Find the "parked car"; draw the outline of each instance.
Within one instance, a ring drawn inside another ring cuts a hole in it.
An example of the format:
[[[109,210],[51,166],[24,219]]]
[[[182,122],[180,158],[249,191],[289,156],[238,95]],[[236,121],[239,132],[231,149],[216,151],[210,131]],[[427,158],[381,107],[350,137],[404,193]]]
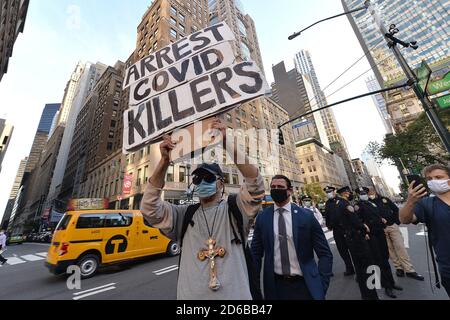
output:
[[[24,238],[23,234],[15,234],[17,235],[12,235],[12,236],[7,238],[7,241],[6,241],[8,245],[13,244],[22,244],[25,240],[25,236]]]

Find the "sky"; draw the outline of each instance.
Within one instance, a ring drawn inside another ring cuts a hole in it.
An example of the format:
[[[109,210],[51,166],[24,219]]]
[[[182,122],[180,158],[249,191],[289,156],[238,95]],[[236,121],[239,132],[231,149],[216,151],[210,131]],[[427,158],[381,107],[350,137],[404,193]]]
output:
[[[63,100],[64,89],[78,61],[102,62],[111,66],[118,60],[125,61],[135,48],[137,27],[151,0],[124,1],[120,0],[40,0],[30,2],[24,33],[20,34],[16,42],[8,71],[0,83],[0,118],[4,118],[15,127],[13,135],[0,172],[0,218],[4,211],[20,161],[29,154],[41,114],[46,103],[59,103]],[[317,25],[292,41],[287,40],[288,36],[316,21],[343,11],[340,0],[241,0],[245,11],[254,19],[268,83],[273,82],[272,65],[284,60],[288,69],[294,68],[293,59],[296,53],[303,49],[309,49],[322,89],[364,54],[347,18],[342,17]],[[334,107],[333,111],[352,158],[359,158],[370,141],[382,141],[385,130],[372,99],[368,97]],[[368,73],[327,99],[331,103],[367,92],[365,80],[372,72]],[[369,63],[364,59],[324,92],[328,95],[369,69]],[[382,170],[388,184],[398,192],[398,173],[394,167],[384,165]]]

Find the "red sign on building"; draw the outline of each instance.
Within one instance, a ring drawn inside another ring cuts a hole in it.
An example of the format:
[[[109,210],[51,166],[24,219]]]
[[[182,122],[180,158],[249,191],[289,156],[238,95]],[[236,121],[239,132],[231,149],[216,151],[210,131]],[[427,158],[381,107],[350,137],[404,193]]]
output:
[[[132,178],[133,178],[132,174],[125,174],[124,179],[122,191],[123,196],[124,195],[129,194],[131,193],[132,185]]]

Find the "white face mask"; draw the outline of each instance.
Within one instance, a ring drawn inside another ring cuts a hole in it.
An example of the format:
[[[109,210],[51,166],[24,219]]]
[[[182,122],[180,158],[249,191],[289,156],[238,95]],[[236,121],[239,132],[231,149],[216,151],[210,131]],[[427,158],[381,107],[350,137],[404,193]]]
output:
[[[309,208],[309,206],[310,208],[312,203],[310,201],[306,201],[305,200],[304,205]]]
[[[447,192],[450,191],[450,187],[448,181],[449,183],[450,179],[445,179],[447,180],[431,180],[427,182],[427,184],[429,188],[433,193],[438,194],[442,194]]]
[[[368,195],[360,195],[360,200],[364,201],[368,201],[369,198]]]
[[[332,193],[327,193],[326,195],[328,199],[332,199],[336,196],[333,195],[335,194],[331,192]]]
[[[371,195],[368,197],[372,200],[376,199],[376,196],[375,195]]]

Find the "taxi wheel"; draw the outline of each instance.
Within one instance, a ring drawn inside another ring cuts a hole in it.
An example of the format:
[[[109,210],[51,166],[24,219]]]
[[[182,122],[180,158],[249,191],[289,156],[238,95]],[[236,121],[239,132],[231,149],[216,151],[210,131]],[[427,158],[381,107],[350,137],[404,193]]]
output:
[[[179,254],[181,250],[181,249],[178,243],[174,241],[171,241],[168,246],[167,249],[167,254],[170,256],[175,256]]]
[[[81,273],[81,277],[82,279],[86,279],[91,277],[94,276],[97,271],[99,264],[99,259],[97,255],[92,254],[88,254],[84,256],[83,256],[78,260],[77,264],[80,268]]]

